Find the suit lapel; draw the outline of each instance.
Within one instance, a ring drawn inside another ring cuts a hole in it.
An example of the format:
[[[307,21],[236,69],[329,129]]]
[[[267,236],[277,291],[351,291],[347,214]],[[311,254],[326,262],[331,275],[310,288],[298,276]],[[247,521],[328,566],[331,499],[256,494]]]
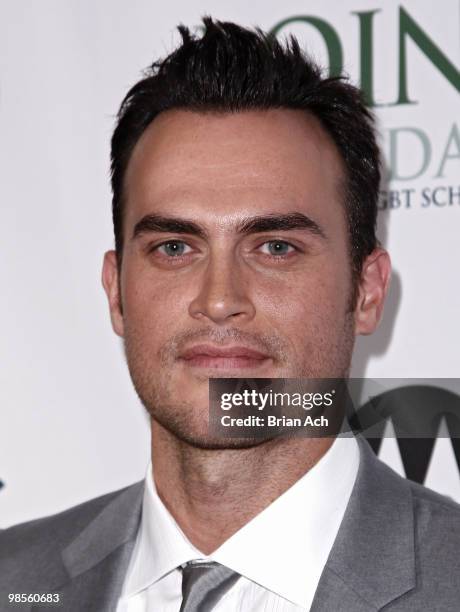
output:
[[[387,604],[416,586],[413,505],[409,482],[398,476],[378,459],[366,441],[358,436],[360,448],[360,467],[355,485],[343,520],[318,586],[311,612],[350,611],[359,612],[379,610]]]
[[[90,612],[113,612],[116,608],[118,599],[121,592],[125,575],[134,544],[134,539],[120,546],[106,557],[84,572],[77,575],[59,590],[65,612],[81,612],[82,610]]]
[[[370,612],[374,612],[378,609],[365,600],[349,585],[343,581],[341,577],[336,574],[326,565],[320,580],[310,612]]]
[[[40,585],[40,591],[59,593],[63,608],[68,612],[80,612],[84,610],[90,612],[112,612],[115,608],[121,590],[136,537],[141,514],[143,487],[142,481],[126,489],[110,501],[96,517],[63,549],[61,558],[55,563],[60,570],[53,573],[57,578],[52,581],[47,580]],[[30,608],[34,611],[45,610],[45,607],[36,604]]]

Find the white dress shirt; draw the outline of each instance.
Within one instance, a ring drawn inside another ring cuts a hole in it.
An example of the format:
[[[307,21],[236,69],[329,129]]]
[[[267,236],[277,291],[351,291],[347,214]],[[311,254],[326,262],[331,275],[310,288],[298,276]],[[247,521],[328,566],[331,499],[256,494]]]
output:
[[[208,557],[195,548],[188,540],[157,494],[150,463],[146,476],[140,527],[116,612],[179,612],[182,599],[180,566],[192,560],[202,559],[216,561],[242,575],[214,607],[214,612],[292,612],[309,611],[323,570],[344,515],[357,474],[359,462],[359,450],[355,437],[337,438],[321,460],[283,494],[227,540]]]

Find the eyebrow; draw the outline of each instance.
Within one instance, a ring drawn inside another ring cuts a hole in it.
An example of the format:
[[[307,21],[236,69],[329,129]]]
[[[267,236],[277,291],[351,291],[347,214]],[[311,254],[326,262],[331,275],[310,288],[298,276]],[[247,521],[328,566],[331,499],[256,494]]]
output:
[[[303,213],[294,212],[286,214],[273,214],[253,217],[242,222],[238,227],[238,231],[243,234],[258,233],[272,231],[282,231],[300,229],[304,229],[308,231],[312,234],[326,239],[325,233],[318,223]]]
[[[203,228],[194,222],[184,219],[173,217],[169,217],[151,214],[143,217],[134,227],[132,239],[134,239],[141,234],[153,232],[164,233],[168,233],[189,234],[199,236],[200,238],[204,238],[208,235]]]
[[[250,217],[238,223],[235,228],[237,233],[248,235],[249,234],[276,231],[282,231],[299,229],[303,229],[318,237],[325,239],[326,235],[321,226],[312,219],[303,213],[294,212],[285,214],[273,214]],[[135,226],[133,232],[132,239],[134,239],[142,234],[151,232],[166,233],[188,234],[197,236],[204,239],[209,235],[205,229],[198,224],[190,220],[153,214],[150,214],[143,217]]]

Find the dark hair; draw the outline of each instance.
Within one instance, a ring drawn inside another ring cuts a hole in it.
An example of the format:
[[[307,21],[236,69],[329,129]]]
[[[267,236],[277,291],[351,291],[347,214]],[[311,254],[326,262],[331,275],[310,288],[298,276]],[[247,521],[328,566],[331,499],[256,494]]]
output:
[[[153,63],[147,70],[144,78],[132,87],[122,102],[111,144],[111,175],[113,195],[113,218],[117,258],[121,262],[123,239],[123,179],[133,149],[143,132],[159,113],[173,109],[186,109],[199,112],[237,112],[246,110],[279,108],[303,109],[316,117],[334,142],[343,160],[346,178],[344,201],[349,231],[350,252],[353,272],[359,275],[364,258],[374,249],[377,243],[375,232],[380,174],[379,152],[375,138],[373,117],[365,106],[361,92],[342,77],[324,78],[319,68],[302,52],[296,39],[291,35],[283,45],[273,36],[258,29],[250,30],[229,22],[221,22],[205,16],[201,36],[193,36],[185,26],[178,26],[182,41],[178,48],[164,59]]]

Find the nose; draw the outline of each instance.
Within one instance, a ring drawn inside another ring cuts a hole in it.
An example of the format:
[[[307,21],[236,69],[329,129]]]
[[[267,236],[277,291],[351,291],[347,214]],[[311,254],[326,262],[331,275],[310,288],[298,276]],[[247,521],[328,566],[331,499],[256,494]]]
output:
[[[192,317],[200,320],[207,319],[216,324],[237,323],[251,320],[255,314],[254,304],[249,294],[249,280],[244,278],[244,273],[237,261],[231,256],[226,257],[222,254],[216,254],[209,260],[198,285],[196,294],[189,306],[189,312]]]

